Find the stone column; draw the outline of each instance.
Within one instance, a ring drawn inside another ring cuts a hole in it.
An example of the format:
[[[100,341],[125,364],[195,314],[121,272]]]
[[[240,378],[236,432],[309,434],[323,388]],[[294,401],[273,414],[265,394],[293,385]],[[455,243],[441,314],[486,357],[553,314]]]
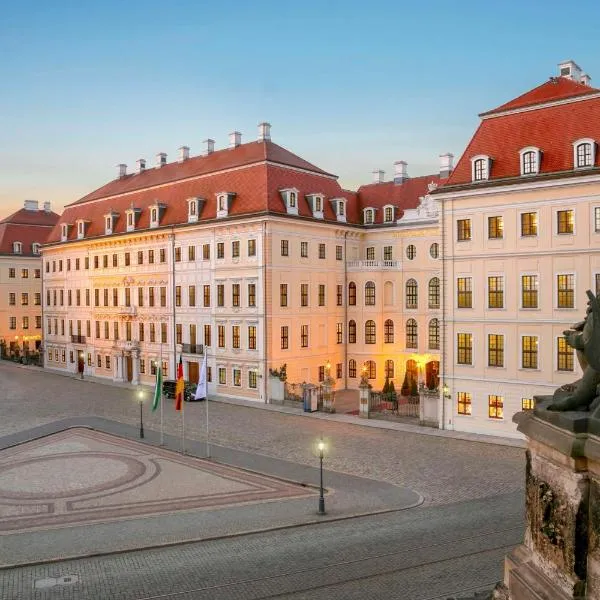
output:
[[[369,418],[369,411],[370,407],[369,404],[370,386],[364,377],[359,385],[359,416],[365,418]]]
[[[132,358],[132,384],[136,385],[140,383],[139,362],[139,356],[140,354],[138,350],[132,350],[131,354]]]
[[[112,355],[113,361],[113,380],[118,382],[119,378],[119,357],[116,353]]]

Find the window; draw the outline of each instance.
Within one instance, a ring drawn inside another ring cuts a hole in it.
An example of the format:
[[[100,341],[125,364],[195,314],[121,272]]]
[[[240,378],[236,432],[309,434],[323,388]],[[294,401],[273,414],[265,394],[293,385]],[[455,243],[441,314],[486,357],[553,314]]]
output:
[[[130,252],[125,252],[124,255],[124,265],[126,266],[130,266],[131,262],[130,256]]]
[[[289,241],[287,240],[281,240],[281,256],[289,256]]]
[[[252,389],[256,389],[257,387],[257,372],[253,370],[249,370],[251,371],[248,371],[248,387]]]
[[[211,303],[211,301],[210,284],[205,284],[203,287],[203,303],[204,307],[210,307]]]
[[[374,306],[376,302],[375,293],[375,282],[370,281],[365,284],[365,305],[369,305]]]
[[[256,256],[256,240],[254,239],[249,239],[247,243],[247,251],[248,257],[255,256]],[[256,372],[251,372],[254,373],[256,376]]]
[[[224,259],[224,242],[218,242],[217,245],[217,259]]]
[[[471,219],[458,219],[457,222],[457,241],[467,241],[471,240]]]
[[[288,285],[286,284],[280,284],[280,306],[283,307],[287,307],[288,305]]]
[[[211,345],[211,325],[205,323],[204,328],[204,342],[205,346],[210,347]]]
[[[343,260],[343,246],[339,245],[336,245],[336,260],[340,261]]]
[[[289,194],[289,206],[293,208],[296,207],[297,196],[296,192],[292,191]]]
[[[167,306],[166,287],[160,287],[160,305],[161,307],[165,307]]]
[[[472,308],[472,277],[459,277],[457,280],[457,306],[460,308]]]
[[[150,287],[148,288],[149,298],[149,305],[150,307],[154,307],[155,305],[155,296],[154,287]]]
[[[13,253],[16,254],[22,254],[22,243],[18,241],[14,241],[16,242],[13,242]]]
[[[394,374],[395,371],[394,366],[394,361],[389,359],[385,361],[384,368],[384,376],[389,379],[393,379],[395,375]]]
[[[38,306],[41,305],[41,293],[37,292],[34,295],[34,305]]]
[[[251,283],[253,284],[248,284],[248,307],[256,307],[256,284]]]
[[[600,207],[595,207],[594,210],[594,230],[596,233],[600,232]]]
[[[413,260],[416,256],[416,247],[412,244],[407,247],[406,252],[407,257],[409,260]]]
[[[569,345],[564,337],[562,336],[557,338],[557,371],[573,371],[574,369],[573,349]]]
[[[240,305],[240,284],[234,283],[236,284],[232,284],[232,306],[235,307],[239,307]]]
[[[13,306],[16,305],[16,293],[11,293],[13,292],[9,293],[9,305]]]
[[[301,347],[308,347],[308,325],[301,325]]]
[[[463,364],[468,365],[472,364],[472,334],[468,333],[457,333],[457,364]]]
[[[488,366],[493,367],[504,367],[504,336],[497,334],[488,334]]]
[[[521,174],[524,175],[537,174],[539,170],[539,152],[536,148],[535,150],[531,150],[521,151]]]
[[[538,340],[537,336],[522,336],[522,368],[527,369],[538,369]]]
[[[503,239],[503,217],[499,216],[492,216],[488,218],[488,239]]]
[[[503,419],[503,397],[496,395],[488,395],[488,414],[489,418],[496,419]]]
[[[596,296],[600,296],[600,274],[596,274],[595,277],[595,294]]]
[[[203,260],[210,260],[210,244],[203,244]]]
[[[594,142],[590,141],[575,143],[575,167],[578,168],[589,167],[593,166],[594,162],[594,155],[595,153]]]
[[[503,308],[503,284],[504,278],[501,276],[488,276],[488,308],[492,309],[497,308]]]
[[[557,308],[574,308],[574,274],[564,274],[562,275],[557,275]]]
[[[383,251],[383,260],[386,261],[391,261],[393,256],[393,247],[391,246],[384,246]]]
[[[411,278],[406,283],[406,308],[409,309],[414,308],[418,308],[418,285],[416,280]]]
[[[526,309],[531,308],[538,308],[538,275],[524,275],[521,277],[522,289],[522,308]]]
[[[281,326],[281,349],[288,349],[289,345],[289,327],[287,326]]]
[[[224,307],[224,284],[217,284],[217,306],[220,307]]]
[[[320,243],[319,246],[319,259],[325,259],[326,257],[326,246],[324,243]]]
[[[336,377],[337,379],[341,379],[343,377],[342,368],[342,363],[336,363]]]
[[[10,269],[9,267],[9,278],[15,278],[16,276],[16,269],[11,267]]]
[[[226,369],[223,367],[219,367],[218,371],[219,375],[219,384],[222,385],[226,385]]]
[[[232,257],[235,258],[239,258],[240,254],[240,244],[239,240],[237,240],[232,242]]]
[[[384,323],[384,343],[394,343],[394,323],[392,319],[387,319]]]
[[[364,214],[364,224],[373,224],[374,220],[374,213],[373,209],[365,209]]]
[[[21,305],[23,306],[27,306],[29,303],[29,294],[27,293],[22,293],[21,296]],[[71,292],[71,290],[68,291]]]
[[[108,268],[108,255],[104,255],[103,254],[102,261],[103,268]]]
[[[458,392],[457,397],[457,408],[458,414],[463,415],[472,415],[472,398],[470,393],[464,392]]]
[[[16,317],[11,316],[10,318],[9,316],[9,329],[13,330],[16,329]]]
[[[533,212],[526,213],[521,213],[521,236],[525,237],[538,235],[538,217],[537,213]]]
[[[181,297],[182,299],[181,292],[181,286],[176,286],[175,291],[175,303],[176,307],[181,307]]]
[[[352,306],[356,306],[356,285],[353,281],[349,283],[348,296],[348,304]]]
[[[376,365],[375,361],[370,360],[365,362],[365,371],[368,378],[369,379],[375,379],[376,377]]]
[[[375,248],[373,247],[367,247],[366,250],[366,259],[369,260],[374,260],[375,258]]]
[[[138,287],[138,304],[139,308],[144,306],[144,290],[142,287]],[[95,290],[96,294],[96,306],[98,306],[98,302],[97,294],[98,290]]]
[[[557,234],[574,234],[574,215],[573,210],[568,210],[563,210],[557,211]]]
[[[21,270],[21,278],[25,279],[28,278],[29,278],[29,269],[25,268]]]
[[[300,245],[301,253],[301,257],[308,257],[308,243],[309,242],[301,241]]]
[[[406,348],[410,348],[414,349],[418,348],[418,327],[416,319],[409,319],[406,323]]]
[[[429,281],[428,288],[428,304],[430,309],[438,309],[440,306],[440,281],[438,277],[434,277]]]
[[[393,220],[394,209],[390,206],[386,206],[384,212],[384,222],[389,223],[391,223]]]
[[[235,350],[240,348],[240,327],[241,326],[236,325],[232,326],[232,346]]]
[[[154,264],[154,250],[150,249],[152,250],[148,250],[148,263],[150,264]]]
[[[336,323],[336,340],[337,344],[342,344],[343,342],[343,324],[341,323]]]
[[[195,261],[195,246],[191,245],[189,246],[188,247],[188,261]]]
[[[23,316],[22,321],[22,328],[25,329],[29,329],[29,317],[27,316]]]
[[[159,249],[159,259],[160,263],[165,263],[166,261],[166,252],[164,248],[160,248],[162,249]]]
[[[348,365],[348,376],[351,378],[356,378],[357,374],[356,373],[356,362],[354,359],[350,359]]]
[[[367,320],[365,324],[365,344],[376,344],[376,326],[374,320]]]
[[[325,285],[323,284],[319,284],[318,293],[318,305],[321,306],[325,306]]]
[[[439,244],[437,243],[433,243],[430,247],[430,256],[436,260],[439,256]]]
[[[308,294],[308,284],[301,284],[301,306],[303,307],[307,307],[308,305],[308,299],[309,295]]]
[[[318,367],[318,380],[319,382],[323,382],[325,378],[325,367],[322,365]]]
[[[481,157],[473,160],[472,165],[473,172],[472,173],[472,179],[475,181],[483,181],[488,179],[489,175],[489,159],[486,157]]]
[[[533,409],[535,405],[535,401],[531,398],[522,398],[521,403],[522,401],[522,410],[533,410]]]
[[[343,286],[344,285],[338,284],[336,288],[336,305],[338,306],[342,306],[343,304]]]
[[[39,279],[41,276],[41,270],[39,269],[35,269],[34,272],[34,278]]]
[[[218,325],[217,329],[218,333],[218,347],[221,348],[225,348],[225,326],[223,325]]]
[[[439,324],[439,320],[436,318],[429,320],[428,331],[428,345],[429,349],[435,349],[439,350],[440,346]]]

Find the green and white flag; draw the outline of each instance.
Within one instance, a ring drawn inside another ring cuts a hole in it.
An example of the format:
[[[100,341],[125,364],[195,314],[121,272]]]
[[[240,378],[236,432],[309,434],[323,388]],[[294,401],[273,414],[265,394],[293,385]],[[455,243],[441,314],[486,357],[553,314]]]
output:
[[[162,367],[158,365],[156,376],[156,381],[153,401],[152,404],[152,411],[155,411],[159,406],[162,394]]]

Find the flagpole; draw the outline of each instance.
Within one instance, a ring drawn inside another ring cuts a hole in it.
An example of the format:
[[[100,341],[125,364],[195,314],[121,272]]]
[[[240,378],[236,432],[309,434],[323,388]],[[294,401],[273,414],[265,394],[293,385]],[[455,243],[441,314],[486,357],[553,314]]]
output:
[[[182,393],[182,447],[182,454],[185,454],[185,389]]]
[[[164,444],[164,431],[163,427],[164,419],[163,405],[164,403],[162,386],[161,384],[160,397],[160,445],[163,446]],[[162,342],[160,345],[160,367],[162,370]]]
[[[210,459],[210,454],[209,433],[209,416],[208,405],[209,401],[208,399],[208,395],[206,392],[205,404],[206,402],[206,457]],[[206,385],[206,391],[207,389],[207,383]]]

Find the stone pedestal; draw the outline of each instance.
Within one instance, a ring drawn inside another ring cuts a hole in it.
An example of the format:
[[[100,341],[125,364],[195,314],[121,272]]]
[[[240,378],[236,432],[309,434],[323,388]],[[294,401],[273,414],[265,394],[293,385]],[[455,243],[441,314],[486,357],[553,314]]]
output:
[[[439,393],[437,390],[429,390],[423,387],[419,391],[419,417],[420,425],[434,427],[439,427],[438,413]]]
[[[370,407],[369,405],[370,387],[368,383],[363,383],[359,384],[359,416],[363,418],[369,418],[369,413]]]
[[[600,423],[591,421],[590,413],[572,412],[551,412],[546,409],[551,397],[537,397],[535,411],[517,414],[518,430],[527,436],[526,493],[526,528],[524,542],[506,558],[504,583],[507,588],[510,600],[600,599],[600,436]]]
[[[324,381],[322,385],[323,396],[323,412],[335,413],[334,398],[334,393],[335,381],[331,376],[327,376]]]

